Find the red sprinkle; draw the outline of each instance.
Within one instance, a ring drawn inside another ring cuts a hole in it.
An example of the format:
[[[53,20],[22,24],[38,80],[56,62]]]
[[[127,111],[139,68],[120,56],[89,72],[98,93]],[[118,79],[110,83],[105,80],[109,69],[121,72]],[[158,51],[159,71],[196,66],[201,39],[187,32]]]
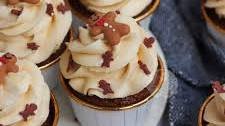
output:
[[[103,16],[102,18],[98,20],[95,24],[97,26],[103,26],[106,20]]]
[[[0,57],[0,62],[4,64],[6,64],[6,58],[4,57]]]
[[[152,46],[152,45],[155,41],[154,37],[149,37],[151,38],[145,38],[144,40],[144,44],[147,48],[151,48]]]
[[[223,87],[219,81],[216,81],[212,82],[212,88],[218,93],[225,93],[225,91]]]
[[[110,67],[110,62],[114,60],[113,57],[113,55],[111,51],[109,51],[105,52],[102,56],[103,60],[103,62],[101,66],[104,67]]]
[[[108,83],[104,80],[100,80],[99,83],[99,88],[103,89],[103,94],[105,95],[114,93],[111,88],[110,85],[110,83]]]
[[[34,116],[35,115],[34,111],[37,110],[37,105],[35,104],[29,104],[31,105],[27,104],[26,105],[25,110],[19,113],[22,117],[23,117],[24,121],[28,121],[27,120],[29,116]]]
[[[143,62],[139,60],[138,62],[140,69],[142,69],[145,74],[148,75],[151,73],[148,68],[146,64],[142,63]]]

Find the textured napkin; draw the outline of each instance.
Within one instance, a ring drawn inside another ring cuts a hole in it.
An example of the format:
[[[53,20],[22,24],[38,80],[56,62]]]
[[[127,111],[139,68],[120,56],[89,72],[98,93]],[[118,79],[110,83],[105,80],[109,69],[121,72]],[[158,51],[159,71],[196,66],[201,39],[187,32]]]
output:
[[[153,17],[150,25],[150,29],[151,29],[158,39],[163,50],[165,54],[168,65],[169,70],[172,71],[177,79],[177,88],[173,88],[175,83],[171,82],[170,89],[171,94],[169,100],[167,115],[166,115],[169,119],[169,124],[172,126],[174,125],[179,126],[192,126],[197,125],[197,116],[201,105],[204,101],[207,96],[211,93],[210,87],[210,82],[213,80],[217,80],[224,81],[225,73],[225,49],[220,47],[213,39],[207,31],[206,25],[201,15],[200,2],[202,0],[162,0],[159,8]],[[173,81],[173,75],[169,78]]]

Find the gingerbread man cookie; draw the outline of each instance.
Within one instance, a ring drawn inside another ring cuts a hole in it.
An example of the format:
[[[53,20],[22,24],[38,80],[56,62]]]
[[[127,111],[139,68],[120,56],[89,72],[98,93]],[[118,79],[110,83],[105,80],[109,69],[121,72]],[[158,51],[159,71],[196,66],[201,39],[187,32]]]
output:
[[[7,3],[11,5],[14,5],[20,2],[24,2],[32,4],[36,4],[39,3],[40,0],[8,0]]]
[[[5,78],[6,77],[8,73],[13,72],[15,73],[18,72],[19,68],[16,64],[17,60],[16,56],[12,54],[8,53],[4,54],[1,58],[0,56],[0,85],[3,84],[4,84]]]
[[[90,31],[91,36],[95,37],[96,36],[101,35],[99,34],[104,34],[104,39],[106,39],[109,44],[109,45],[113,46],[119,44],[121,37],[125,36],[126,35],[130,32],[130,27],[128,25],[121,23],[116,22],[115,19],[117,15],[115,12],[108,12],[108,13],[101,17],[98,15],[94,16],[94,19],[92,15],[92,20],[90,23],[89,21]]]

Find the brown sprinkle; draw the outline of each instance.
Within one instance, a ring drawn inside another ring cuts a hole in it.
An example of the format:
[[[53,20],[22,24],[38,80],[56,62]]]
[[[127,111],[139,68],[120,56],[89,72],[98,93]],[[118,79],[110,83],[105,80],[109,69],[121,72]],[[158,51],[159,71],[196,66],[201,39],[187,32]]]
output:
[[[11,12],[11,14],[18,16],[20,16],[22,12],[22,10],[12,9]]]
[[[148,68],[146,64],[145,64],[141,61],[139,59],[138,63],[141,70],[142,69],[145,74],[148,75],[151,73]]]
[[[154,37],[148,37],[150,38],[145,38],[144,40],[144,44],[147,48],[151,48],[153,43],[155,42],[155,41]]]
[[[27,43],[27,48],[33,50],[37,50],[40,46],[35,43]]]
[[[110,51],[105,52],[102,56],[103,62],[101,66],[104,67],[110,67],[110,62],[114,60],[113,57],[113,53]]]
[[[33,116],[36,114],[34,113],[37,109],[37,105],[32,103],[33,104],[26,104],[25,110],[19,113],[23,118],[25,122],[26,120],[27,122],[27,120],[29,116]]]
[[[108,83],[104,80],[100,80],[99,83],[99,88],[103,89],[103,94],[105,95],[114,93],[111,88],[110,85],[110,83]]]
[[[52,4],[48,3],[47,5],[46,14],[50,15],[48,16],[53,16],[54,14],[54,9]]]
[[[61,3],[57,6],[57,10],[60,12],[62,12],[62,14],[65,14],[65,12],[70,10],[68,6],[65,4]]]

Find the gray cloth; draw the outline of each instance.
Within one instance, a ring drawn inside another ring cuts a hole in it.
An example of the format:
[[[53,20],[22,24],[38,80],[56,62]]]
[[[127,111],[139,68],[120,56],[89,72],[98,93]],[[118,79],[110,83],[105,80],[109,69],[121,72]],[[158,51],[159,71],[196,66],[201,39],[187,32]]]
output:
[[[225,75],[225,49],[216,44],[213,40],[210,35],[207,31],[205,23],[201,15],[200,2],[202,0],[162,0],[159,8],[152,18],[152,22],[150,28],[158,39],[163,50],[165,54],[168,65],[169,70],[173,72],[178,81],[178,88],[175,90],[172,88],[170,88],[171,93],[175,91],[178,93],[173,93],[169,99],[168,109],[167,114],[171,126],[193,126],[197,125],[197,117],[199,109],[202,103],[209,94],[212,93],[210,87],[211,87],[210,82],[214,80],[224,81]],[[173,83],[171,83],[170,87],[173,87]],[[170,79],[174,78],[172,76]]]

